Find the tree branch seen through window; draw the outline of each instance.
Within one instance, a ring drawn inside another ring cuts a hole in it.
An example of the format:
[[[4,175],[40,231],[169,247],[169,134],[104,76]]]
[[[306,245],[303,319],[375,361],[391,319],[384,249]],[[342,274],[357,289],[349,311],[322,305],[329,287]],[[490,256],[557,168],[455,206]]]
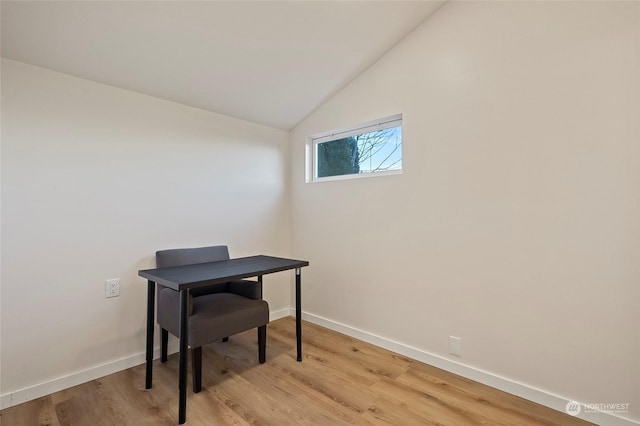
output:
[[[402,126],[395,126],[330,141],[317,143],[317,160],[316,164],[317,178],[366,173],[373,173],[392,170],[400,170],[402,166]]]

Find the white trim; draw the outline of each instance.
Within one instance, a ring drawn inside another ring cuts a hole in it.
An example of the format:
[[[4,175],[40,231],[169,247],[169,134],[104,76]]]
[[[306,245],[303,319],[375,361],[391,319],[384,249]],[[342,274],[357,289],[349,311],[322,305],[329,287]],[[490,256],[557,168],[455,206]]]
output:
[[[506,378],[414,347],[344,324],[311,313],[303,312],[303,319],[310,322],[422,362],[537,403],[560,412],[564,412],[566,405],[571,399]],[[139,353],[127,357],[15,391],[0,395],[0,410],[32,400],[145,363],[145,353]],[[580,413],[577,417],[597,424],[611,426],[625,426],[640,425],[640,422],[603,412]],[[270,313],[270,320],[274,321],[287,316],[295,316],[295,308],[285,308]],[[178,353],[178,341],[169,341],[168,354]],[[160,347],[154,349],[154,360],[160,357]]]
[[[303,312],[303,319],[310,322],[402,355],[492,387],[537,403],[547,407],[564,413],[566,406],[572,399],[563,397],[544,390],[461,363],[381,336],[307,312]],[[601,425],[614,426],[623,426],[640,425],[639,421],[623,418],[610,413],[598,412],[584,412],[575,417]],[[295,310],[293,307],[290,312],[290,316],[295,316]]]
[[[139,353],[134,355],[100,365],[64,376],[53,379],[49,381],[31,386],[1,395],[0,400],[1,405],[0,409],[4,409],[13,406],[48,395],[84,383],[145,363],[145,353]],[[154,350],[154,359],[159,358],[160,352],[159,348]]]
[[[381,130],[393,127],[397,127],[402,125],[402,114],[397,114],[395,115],[367,122],[344,128],[321,133],[311,136],[310,138],[314,144],[322,143],[351,136],[372,132],[377,130]]]
[[[117,360],[76,372],[41,383],[21,389],[0,395],[0,410],[7,408],[48,395],[75,386],[112,374],[146,363],[146,353],[139,353]],[[270,321],[274,321],[278,319],[286,317],[290,315],[290,308],[287,307],[279,310],[270,312]],[[169,341],[168,350],[168,354],[173,354],[179,351],[178,339],[173,339]],[[160,348],[159,346],[154,349],[154,359],[160,359]]]
[[[283,308],[279,310],[275,311],[270,311],[270,321],[274,321],[283,318],[290,316],[291,308],[287,307],[288,308]],[[294,314],[293,314],[295,317],[295,310],[294,308]]]
[[[364,178],[376,176],[382,176],[402,173],[402,166],[398,169],[356,173],[323,177],[317,177],[317,157],[318,145],[335,140],[394,127],[402,127],[403,123],[403,116],[402,113],[380,119],[358,124],[348,127],[320,133],[307,137],[305,157],[306,168],[305,171],[305,182],[308,183],[360,178]],[[402,146],[401,157],[402,157],[404,146]]]
[[[11,395],[13,395],[9,393],[7,394],[0,395],[0,410],[11,407]]]
[[[389,170],[373,172],[369,172],[353,174],[331,176],[313,179],[310,183],[316,183],[321,182],[342,180],[355,179],[375,177],[384,176],[394,175],[398,175],[403,173],[403,169],[398,169],[394,170]]]

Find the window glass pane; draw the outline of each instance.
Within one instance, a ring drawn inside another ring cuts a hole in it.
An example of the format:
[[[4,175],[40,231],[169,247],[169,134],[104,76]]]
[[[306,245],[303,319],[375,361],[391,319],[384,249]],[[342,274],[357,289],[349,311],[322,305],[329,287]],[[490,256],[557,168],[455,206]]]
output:
[[[345,175],[382,172],[402,169],[402,126],[396,126],[359,134],[316,144],[316,174],[317,178]]]
[[[317,178],[359,173],[359,156],[357,143],[355,136],[317,144]]]

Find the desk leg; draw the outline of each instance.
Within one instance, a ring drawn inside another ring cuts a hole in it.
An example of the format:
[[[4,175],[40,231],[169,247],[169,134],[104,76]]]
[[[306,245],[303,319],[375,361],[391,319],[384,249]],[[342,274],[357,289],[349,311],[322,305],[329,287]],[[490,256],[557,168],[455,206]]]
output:
[[[154,336],[154,327],[155,305],[155,282],[149,280],[148,283],[147,306],[147,324],[146,347],[146,378],[145,389],[151,389],[152,387],[153,352]]]
[[[301,303],[301,269],[296,267],[296,328],[297,350],[297,361],[300,362],[302,361],[302,337],[301,322],[302,318]]]
[[[179,351],[179,424],[184,424],[186,421],[186,407],[187,385],[188,335],[188,309],[189,289],[184,290],[180,290],[180,328]]]

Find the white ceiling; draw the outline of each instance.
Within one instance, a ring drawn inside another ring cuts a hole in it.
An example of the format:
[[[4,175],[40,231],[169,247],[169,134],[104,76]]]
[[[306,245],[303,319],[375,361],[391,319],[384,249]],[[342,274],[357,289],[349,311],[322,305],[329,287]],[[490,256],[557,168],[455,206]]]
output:
[[[292,1],[286,2],[264,1],[105,1],[1,1],[1,52],[4,57],[164,99],[282,129],[291,129],[329,97],[366,69],[441,6],[442,1]]]

